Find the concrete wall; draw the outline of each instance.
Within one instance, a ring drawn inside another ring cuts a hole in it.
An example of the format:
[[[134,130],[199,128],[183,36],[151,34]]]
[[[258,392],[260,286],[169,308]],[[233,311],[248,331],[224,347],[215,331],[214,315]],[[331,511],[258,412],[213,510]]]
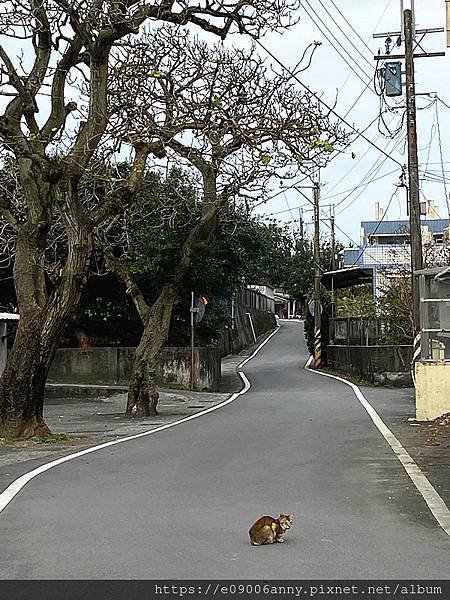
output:
[[[92,347],[90,348],[66,348],[58,349],[48,377],[48,383],[112,385],[127,385],[131,370],[132,361],[135,349],[127,347]],[[190,370],[190,348],[165,348],[162,353],[157,374],[158,383],[169,385],[174,384],[187,388],[189,384]],[[220,384],[221,371],[220,350],[216,348],[196,348],[196,389],[207,391],[217,391]]]
[[[251,316],[256,336],[256,338],[276,327],[276,318],[273,313],[252,308],[248,308],[240,305],[236,305],[234,317],[234,328],[228,327],[223,330],[217,346],[220,350],[221,355],[225,356],[229,354],[237,354],[245,348],[254,344],[254,338],[250,322],[249,315]]]
[[[412,346],[348,346],[328,345],[327,350],[328,365],[334,370],[356,375],[374,383],[390,385],[412,385],[412,380],[410,372],[410,366],[412,358]]]
[[[431,420],[444,414],[450,412],[450,363],[440,362],[417,362],[415,366],[416,384],[416,418],[421,421],[426,420]]]

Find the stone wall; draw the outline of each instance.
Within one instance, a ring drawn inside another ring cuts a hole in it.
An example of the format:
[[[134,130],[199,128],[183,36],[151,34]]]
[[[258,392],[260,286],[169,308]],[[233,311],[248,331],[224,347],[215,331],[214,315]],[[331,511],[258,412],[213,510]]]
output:
[[[49,374],[48,383],[91,385],[127,385],[131,370],[134,348],[126,347],[90,347],[86,348],[63,348],[58,350]],[[196,347],[196,389],[207,391],[218,391],[221,379],[221,357],[231,354],[236,354],[255,343],[255,339],[276,327],[276,317],[272,312],[236,303],[234,314],[234,327],[227,327],[222,331],[216,347]],[[157,382],[164,385],[175,385],[188,388],[190,379],[190,348],[172,348],[168,347],[163,350],[157,374]],[[254,290],[246,290],[247,294],[253,295],[264,298]],[[254,328],[253,335],[251,320]]]
[[[410,366],[412,358],[412,346],[350,346],[328,345],[327,352],[327,358],[328,366],[334,370],[359,376],[371,382],[389,385],[408,386],[412,385]]]
[[[217,346],[220,350],[222,357],[231,354],[236,354],[255,343],[254,337],[249,316],[251,316],[255,333],[257,338],[265,333],[274,329],[277,325],[275,315],[270,312],[247,307],[236,304],[234,316],[234,328],[228,327],[223,330]]]
[[[58,349],[48,377],[48,383],[69,384],[120,385],[128,385],[132,361],[135,349],[128,347],[92,347],[90,348],[64,348]],[[157,374],[158,383],[168,385],[178,385],[185,388],[189,387],[190,371],[190,348],[172,348],[164,348],[162,353]],[[215,391],[219,390],[221,371],[221,360],[220,350],[216,348],[205,347],[195,349],[196,373],[196,389],[202,391]]]

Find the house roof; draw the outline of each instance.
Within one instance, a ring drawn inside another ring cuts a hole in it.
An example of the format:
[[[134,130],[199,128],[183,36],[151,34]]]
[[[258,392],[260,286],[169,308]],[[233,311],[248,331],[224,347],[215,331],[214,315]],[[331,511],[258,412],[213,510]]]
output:
[[[321,282],[327,290],[346,288],[373,282],[373,268],[361,268],[356,266],[323,273],[321,278]]]
[[[361,226],[364,230],[365,235],[373,235],[376,231],[375,235],[389,235],[408,234],[410,230],[410,225],[409,220],[395,220],[391,221],[382,221],[381,223],[378,221],[362,221]],[[432,233],[442,233],[445,228],[449,226],[449,219],[421,219],[421,225],[429,228]]]

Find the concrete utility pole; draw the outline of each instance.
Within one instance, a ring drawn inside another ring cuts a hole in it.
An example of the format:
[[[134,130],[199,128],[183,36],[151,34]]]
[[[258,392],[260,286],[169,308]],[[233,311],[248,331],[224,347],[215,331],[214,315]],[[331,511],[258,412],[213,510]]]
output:
[[[315,368],[319,368],[322,364],[321,347],[321,295],[320,282],[321,278],[320,265],[320,215],[319,211],[320,207],[320,184],[316,181],[313,188],[314,200],[314,252],[315,274],[314,297],[314,319],[315,323],[314,332],[314,364]]]
[[[420,356],[420,295],[418,281],[413,272],[419,270],[423,267],[420,213],[418,161],[416,111],[415,93],[414,58],[445,56],[445,52],[426,52],[422,45],[423,38],[428,34],[444,32],[444,27],[434,28],[416,29],[414,16],[415,2],[411,0],[411,9],[403,10],[405,0],[401,0],[402,26],[401,31],[374,34],[374,38],[386,38],[386,55],[379,54],[374,57],[376,61],[398,59],[405,59],[406,86],[407,128],[408,154],[408,173],[409,177],[408,196],[408,209],[410,221],[411,267],[413,306],[414,339],[413,350],[413,362]],[[396,38],[398,47],[404,40],[405,54],[391,54],[390,49],[390,42]],[[416,39],[416,34],[422,36],[418,42]],[[418,48],[423,52],[414,52]]]
[[[335,228],[335,208],[333,203],[331,210],[330,219],[331,241],[331,250],[332,254],[331,263],[331,269],[332,271],[336,270],[336,251]]]
[[[412,10],[406,9],[404,15],[405,55],[406,77],[407,132],[408,142],[409,201],[410,232],[411,254],[413,309],[414,333],[415,337],[420,330],[420,298],[418,280],[414,276],[414,272],[423,268],[422,244],[420,214],[419,181],[416,114],[414,64],[413,29]]]
[[[336,251],[335,228],[335,208],[333,203],[331,208],[330,219],[331,241],[331,254],[332,252],[331,261],[331,271],[336,271]],[[334,275],[332,278],[332,288],[331,292],[332,300],[332,306],[331,315],[333,319],[335,315],[335,310],[336,296],[334,286]]]

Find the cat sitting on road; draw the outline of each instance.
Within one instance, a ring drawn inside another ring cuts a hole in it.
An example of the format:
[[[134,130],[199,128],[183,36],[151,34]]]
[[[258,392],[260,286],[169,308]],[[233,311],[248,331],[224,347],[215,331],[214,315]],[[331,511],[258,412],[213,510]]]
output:
[[[293,514],[288,515],[280,514],[278,519],[268,516],[263,516],[256,521],[249,530],[249,533],[251,544],[257,546],[265,544],[271,544],[277,542],[281,543],[285,541],[283,537],[286,530],[289,529],[293,521]]]

